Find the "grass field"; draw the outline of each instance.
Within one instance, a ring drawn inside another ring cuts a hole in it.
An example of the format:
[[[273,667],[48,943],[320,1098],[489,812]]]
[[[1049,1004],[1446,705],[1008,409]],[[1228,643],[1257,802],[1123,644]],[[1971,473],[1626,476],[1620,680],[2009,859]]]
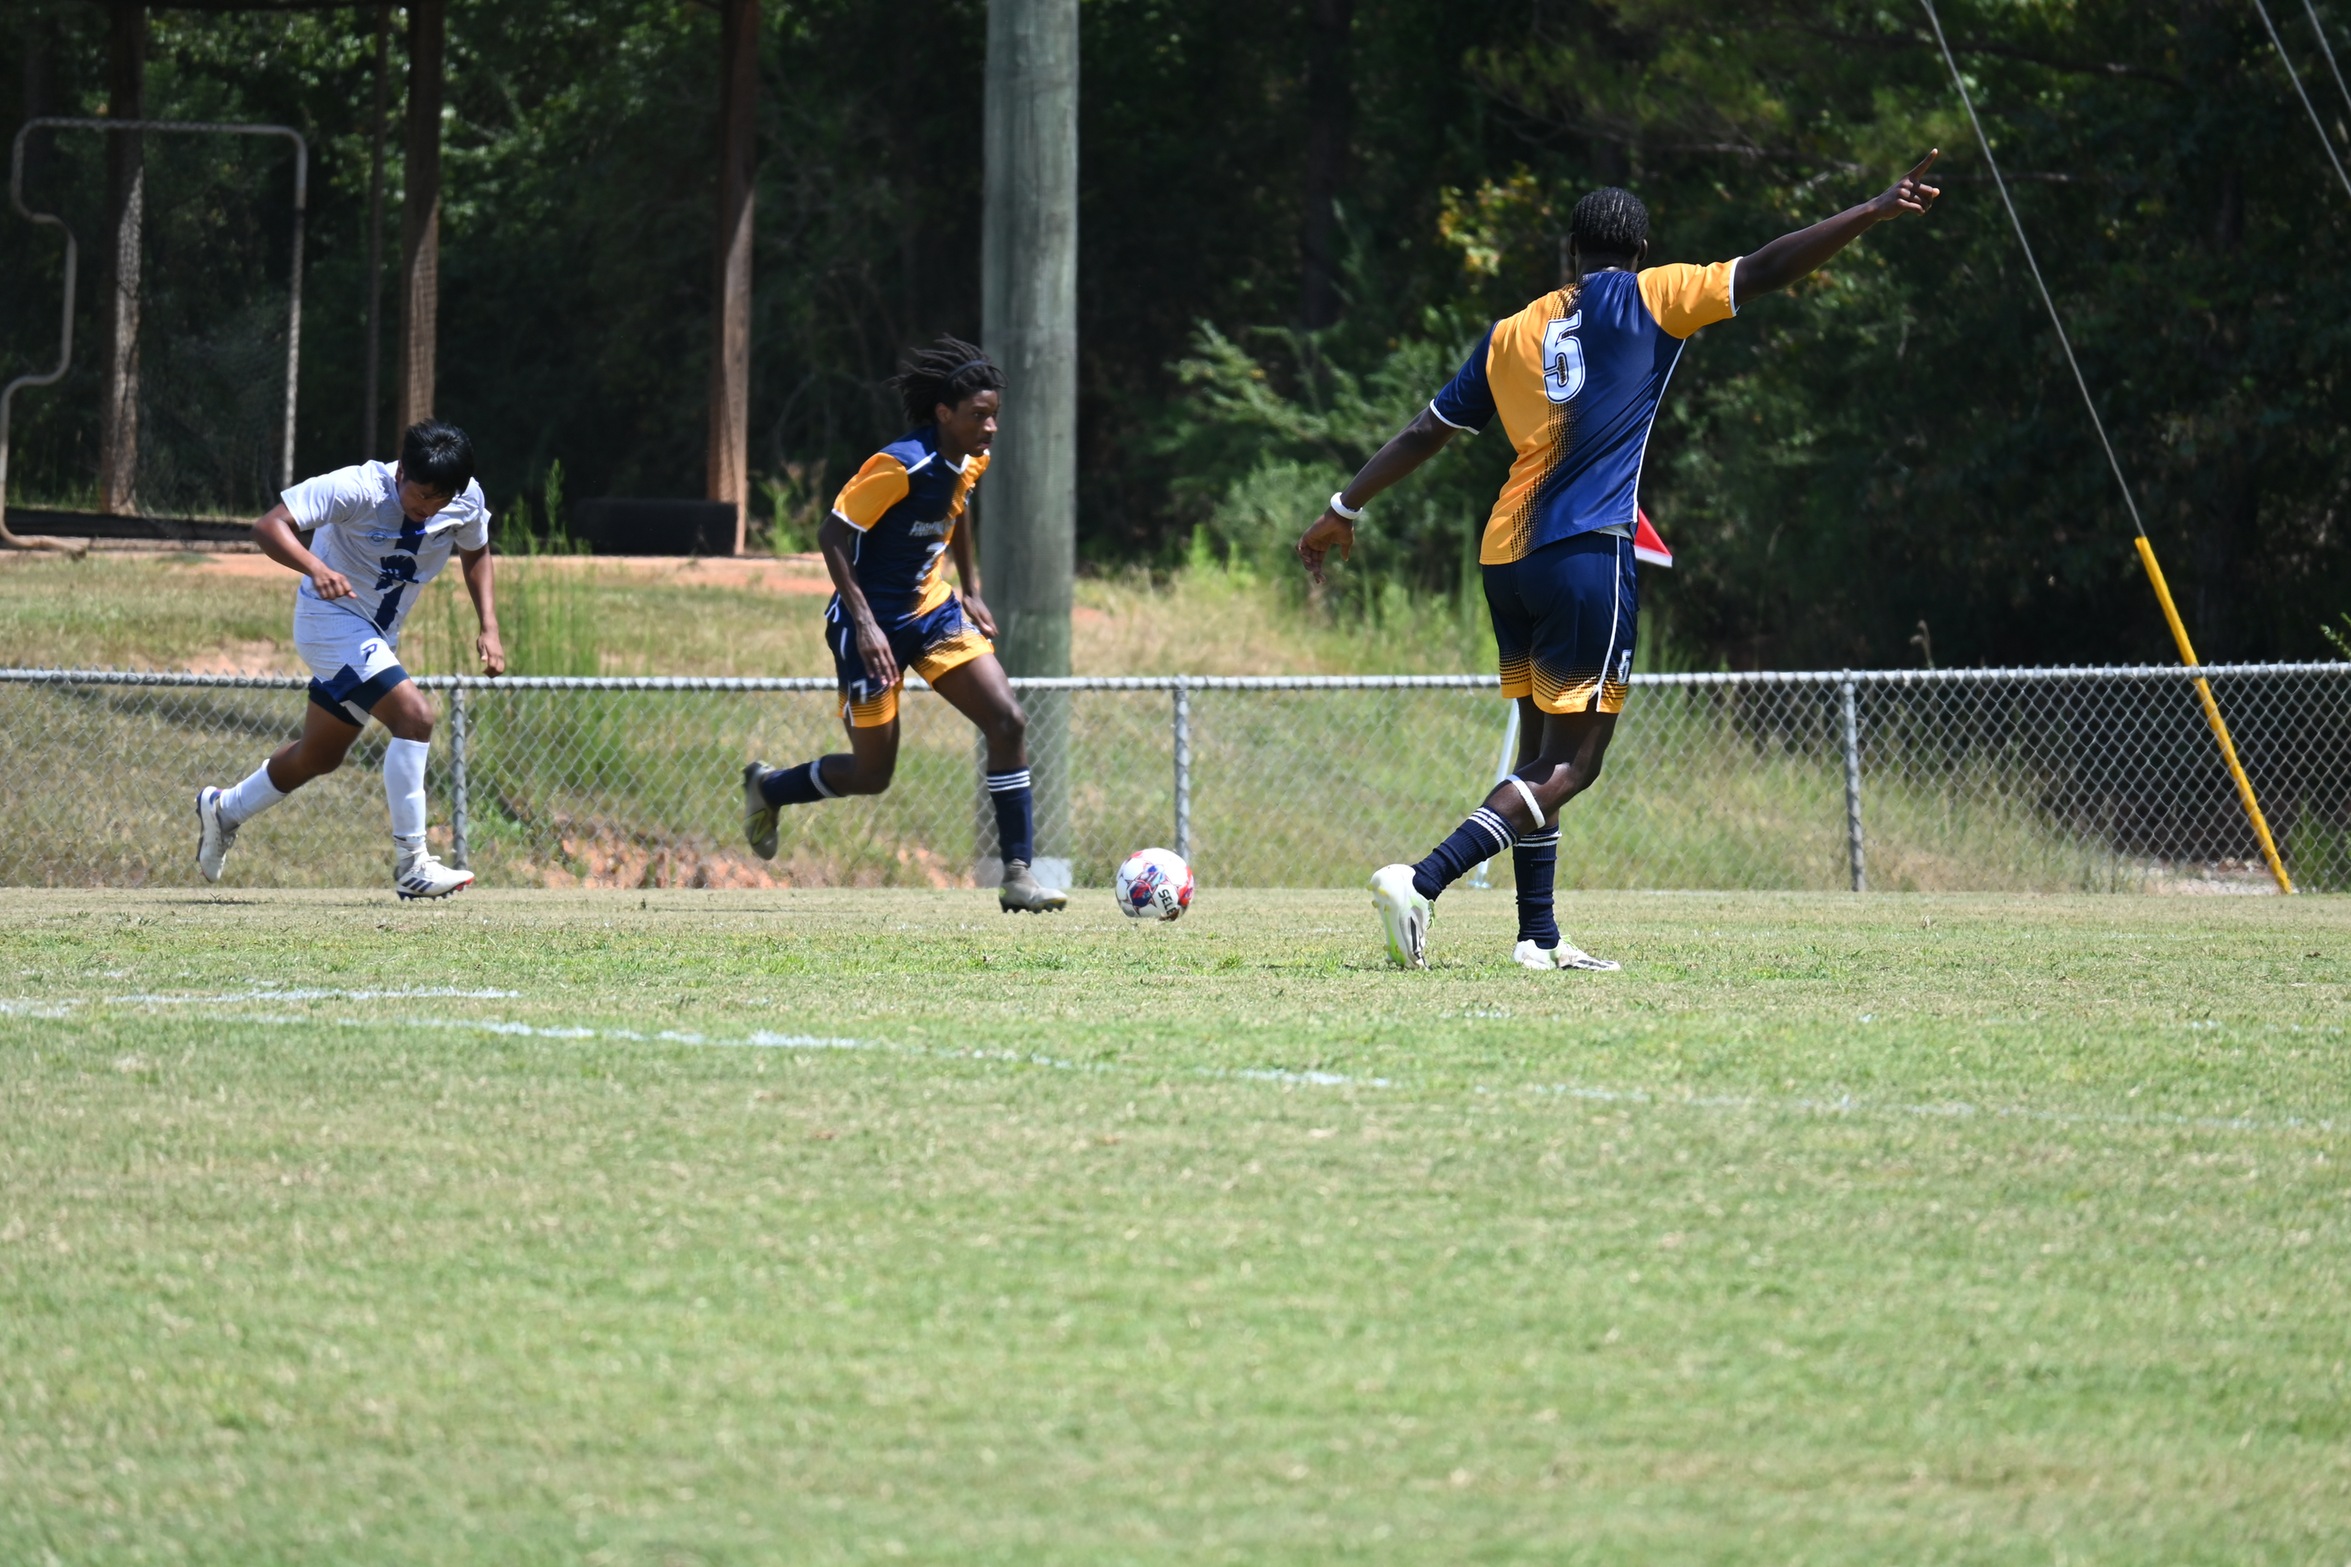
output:
[[[2320,1562],[2351,1558],[2350,906],[2338,901],[1595,895],[1568,900],[1574,936],[1629,963],[1621,976],[1529,975],[1506,965],[1507,897],[1457,891],[1441,908],[1432,973],[1384,971],[1358,894],[1219,892],[1177,926],[1130,927],[1096,894],[1058,921],[1007,921],[974,892],[475,894],[427,908],[362,894],[11,893],[0,918],[0,1561],[257,1563]]]

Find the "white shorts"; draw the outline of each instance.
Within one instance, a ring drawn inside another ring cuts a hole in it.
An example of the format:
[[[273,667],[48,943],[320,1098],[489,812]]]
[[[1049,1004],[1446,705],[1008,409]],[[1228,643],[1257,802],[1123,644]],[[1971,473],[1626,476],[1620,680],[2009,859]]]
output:
[[[396,644],[358,613],[304,595],[297,597],[294,621],[294,641],[298,652],[312,672],[309,699],[344,721],[363,728],[378,699],[410,678],[397,659]]]

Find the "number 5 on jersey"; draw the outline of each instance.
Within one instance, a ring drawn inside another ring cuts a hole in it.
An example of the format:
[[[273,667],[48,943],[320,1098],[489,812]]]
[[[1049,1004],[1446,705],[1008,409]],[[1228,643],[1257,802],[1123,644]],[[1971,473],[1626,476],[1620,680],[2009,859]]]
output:
[[[1546,324],[1542,348],[1545,394],[1552,403],[1563,404],[1574,399],[1585,383],[1586,373],[1582,347],[1575,334],[1581,326],[1581,311]]]

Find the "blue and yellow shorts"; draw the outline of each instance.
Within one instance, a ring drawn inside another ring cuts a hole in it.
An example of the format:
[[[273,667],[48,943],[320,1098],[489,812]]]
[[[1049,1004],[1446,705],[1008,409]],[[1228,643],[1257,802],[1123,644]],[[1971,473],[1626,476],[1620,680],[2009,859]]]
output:
[[[928,682],[993,650],[993,643],[966,620],[960,598],[951,594],[943,603],[888,630],[892,651],[902,671],[911,670]],[[879,687],[869,676],[857,646],[855,632],[836,600],[828,610],[828,633],[842,697],[842,715],[853,728],[878,728],[896,721],[901,679]]]
[[[1541,546],[1516,562],[1482,567],[1484,585],[1497,639],[1502,693],[1507,699],[1532,696],[1540,710],[1551,713],[1622,712],[1632,664],[1637,620],[1636,568],[1631,538],[1592,531]]]

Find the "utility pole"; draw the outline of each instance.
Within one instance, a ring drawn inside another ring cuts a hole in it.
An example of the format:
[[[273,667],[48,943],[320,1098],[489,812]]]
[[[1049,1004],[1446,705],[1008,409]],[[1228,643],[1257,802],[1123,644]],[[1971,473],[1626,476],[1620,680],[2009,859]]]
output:
[[[110,514],[135,514],[140,444],[140,365],[139,346],[145,183],[143,136],[135,132],[106,136],[108,226],[103,307],[108,351],[100,436],[100,510]],[[118,1],[111,10],[108,66],[109,116],[120,121],[144,119],[144,76],[148,39],[147,7]]]
[[[721,57],[718,206],[714,267],[714,328],[709,390],[707,498],[734,506],[734,552],[743,553],[747,534],[750,355],[760,0],[723,0],[721,15]]]
[[[401,341],[397,421],[401,429],[432,415],[435,401],[440,221],[440,124],[443,101],[445,46],[445,0],[409,0],[409,60],[401,276]]]
[[[1079,0],[989,0],[985,86],[982,344],[1007,377],[1005,404],[981,524],[982,581],[998,621],[998,654],[1008,673],[1024,676],[1068,675],[1075,548]],[[1037,692],[1028,701],[1031,755],[1036,759],[1037,873],[1050,884],[1067,863],[1068,813],[1066,692]]]
[[[983,243],[983,344],[1008,379],[1002,432],[994,449],[982,537],[987,597],[999,620],[998,654],[1011,674],[1044,676],[1068,674],[1075,527],[1078,0],[990,0],[986,66]]]

